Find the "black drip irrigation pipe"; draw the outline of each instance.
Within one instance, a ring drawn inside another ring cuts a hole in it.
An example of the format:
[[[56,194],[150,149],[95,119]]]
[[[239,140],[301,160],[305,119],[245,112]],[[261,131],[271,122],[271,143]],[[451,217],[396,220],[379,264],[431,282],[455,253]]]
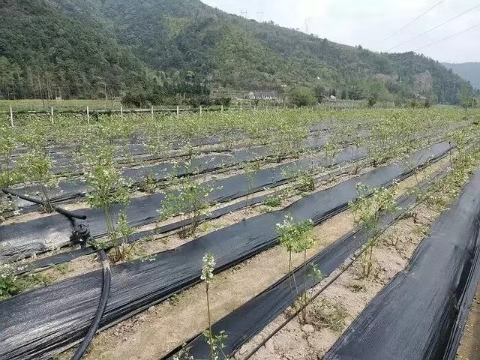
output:
[[[317,224],[339,212],[358,196],[354,185],[360,181],[372,187],[389,186],[395,179],[402,180],[414,171],[411,167],[395,164],[373,170],[357,179],[351,179],[331,188],[301,199],[282,210],[257,216],[205,235],[174,250],[155,254],[153,259],[141,259],[128,263],[120,264],[112,268],[112,287],[110,291],[114,301],[109,301],[99,329],[105,329],[168,298],[175,293],[200,282],[201,268],[201,258],[205,252],[212,252],[216,257],[218,266],[216,272],[221,271],[276,245],[277,241],[275,224],[283,220],[286,213],[290,213],[298,220],[311,219]],[[99,271],[94,271],[65,280],[40,289],[18,295],[0,303],[0,321],[4,327],[0,335],[0,341],[3,345],[0,349],[0,356],[13,359],[46,358],[72,345],[83,338],[95,313],[94,309],[98,304],[99,280]],[[442,143],[412,154],[409,159],[418,168],[422,168],[431,161],[424,159],[437,160],[445,155],[450,147]],[[340,246],[328,253],[335,256],[337,250],[343,253],[352,253],[346,243],[347,249]],[[59,294],[63,296],[63,301],[58,301]],[[77,306],[73,307],[69,304],[77,302]]]
[[[84,338],[72,358],[72,360],[80,360],[88,348],[92,340],[98,329],[106,307],[108,300],[110,291],[111,279],[111,272],[109,262],[105,252],[103,249],[98,249],[99,258],[102,264],[103,270],[103,281],[101,295],[97,310],[90,326]]]
[[[40,205],[45,205],[43,202],[37,199],[24,195],[12,190],[8,189],[2,189],[2,190],[5,194],[14,196],[24,200],[27,201]],[[54,210],[60,214],[65,216],[70,219],[72,218],[75,219],[86,220],[87,217],[84,215],[78,215],[58,207],[53,205],[51,205]]]
[[[98,252],[99,258],[102,264],[103,273],[102,280],[102,287],[101,294],[97,310],[90,326],[83,340],[71,360],[80,360],[88,348],[94,336],[98,329],[108,301],[111,283],[111,272],[108,258],[104,249],[101,248],[96,250]],[[77,215],[63,209],[53,206],[51,207],[60,214],[66,216],[72,224],[72,228],[75,229],[75,219],[86,220],[87,216]],[[10,190],[2,189],[3,192],[9,195],[16,196],[24,200],[37,204],[44,205],[41,201],[15,192]]]

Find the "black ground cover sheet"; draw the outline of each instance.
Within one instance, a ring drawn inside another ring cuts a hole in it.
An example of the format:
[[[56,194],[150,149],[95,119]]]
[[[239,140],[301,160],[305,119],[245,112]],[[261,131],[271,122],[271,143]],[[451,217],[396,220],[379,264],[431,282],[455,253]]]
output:
[[[0,227],[0,260],[6,261],[6,258],[14,259],[44,252],[50,249],[68,245],[71,232],[70,222],[62,215],[58,214],[26,222],[10,224]],[[292,163],[284,164],[271,168],[258,170],[249,181],[247,174],[243,173],[222,179],[208,181],[203,185],[216,188],[207,198],[210,203],[223,202],[236,199],[246,195],[260,191],[267,187],[277,186],[287,182],[292,171],[296,171],[309,169],[312,165],[312,159],[301,159]],[[158,212],[165,197],[162,193],[133,198],[126,210],[129,223],[132,227],[148,224],[158,219]],[[87,224],[93,237],[103,236],[106,232],[104,214],[102,210],[86,208],[74,211],[75,214],[87,216]],[[337,165],[360,159],[365,155],[362,151],[351,148],[340,152],[333,161],[329,160],[328,165]],[[313,160],[314,165],[327,165],[327,161],[322,154]],[[433,147],[444,149],[448,145],[440,144]],[[114,206],[114,214],[118,213],[120,206]]]
[[[214,255],[217,263],[216,271],[227,269],[277,244],[276,224],[282,222],[287,214],[291,214],[297,221],[310,219],[317,224],[342,211],[357,198],[356,186],[358,181],[371,187],[389,186],[395,179],[402,180],[412,172],[412,166],[395,164],[379,168],[357,178],[348,180],[329,189],[308,195],[282,210],[253,217],[198,238],[173,250],[156,254],[154,261],[137,260],[112,267],[112,285],[108,304],[100,326],[105,328],[168,298],[173,294],[199,282],[203,255],[209,251]],[[95,271],[56,283],[41,289],[21,294],[0,303],[0,321],[2,328],[0,335],[0,358],[17,359],[45,358],[80,340],[85,333],[94,315],[100,294],[102,271]],[[420,166],[447,153],[451,146],[447,143],[440,143],[411,155],[408,163]]]
[[[324,359],[409,360],[444,359],[454,359],[469,306],[479,278],[480,183],[480,171],[477,171],[454,203],[436,221],[432,227],[430,235],[420,244],[406,269],[395,276],[369,304],[328,352]]]
[[[151,152],[143,139],[133,136],[128,144],[120,141],[116,141],[117,147],[115,151],[115,157],[118,163],[128,163],[132,156],[145,160],[155,160],[161,157]],[[52,173],[58,174],[77,172],[82,169],[74,163],[74,159],[72,155],[75,150],[73,146],[51,146],[46,149],[53,162]],[[191,147],[200,154],[213,151],[210,149],[202,149],[201,146],[217,145],[221,145],[226,139],[216,135],[200,138],[189,138],[188,140],[174,139],[168,144],[166,144],[166,148],[173,151]],[[318,126],[312,126],[309,132],[310,134],[306,141],[306,147],[316,146],[315,144],[320,137],[326,137],[320,133],[326,130],[321,124]],[[22,148],[15,151],[9,159],[9,167],[15,168],[18,156],[28,153],[28,148]],[[249,141],[249,138],[238,132],[237,134],[229,134],[229,138],[238,142],[245,141]],[[217,151],[223,151],[227,148],[217,147]],[[243,146],[240,144],[236,144],[233,149]]]
[[[75,249],[40,258],[29,262],[25,265],[17,268],[17,274],[21,274],[33,271],[39,269],[45,269],[60,264],[65,263],[77,258],[94,253],[96,250],[90,247]],[[253,196],[241,201],[221,207],[199,217],[199,221],[204,221],[216,219],[228,214],[245,208],[263,203],[267,199],[275,195],[269,194],[263,195]],[[191,225],[193,218],[188,218],[157,227],[155,229],[139,231],[129,236],[127,240],[128,243],[133,243],[141,239],[166,233]],[[324,175],[317,179],[317,181],[324,181],[329,179],[333,176],[339,176],[351,173],[351,167],[345,169],[340,168],[335,171]]]
[[[227,315],[212,326],[213,333],[217,334],[223,331],[227,336],[224,342],[225,347],[221,352],[229,357],[245,343],[260,332],[278,316],[296,301],[298,296],[292,289],[292,278],[287,275],[258,295],[234,311]],[[310,265],[315,265],[321,272],[324,277],[328,277],[346,261],[351,255],[365,244],[372,234],[372,232],[360,227],[355,229],[342,237],[314,256],[308,263],[306,268],[308,274],[305,278],[303,266],[298,267],[293,274],[297,288],[303,293],[302,289],[310,289],[321,281],[310,275]],[[402,196],[395,202],[398,209],[395,213],[382,215],[380,219],[380,232],[385,230],[400,218],[416,204],[417,200],[416,194],[407,194]],[[190,348],[188,353],[196,359],[208,359],[210,350],[203,335],[200,334],[186,344],[186,348]],[[446,170],[440,170],[429,179],[418,184],[418,189],[426,189],[446,174]],[[171,359],[181,349],[176,349],[168,355],[164,359]]]
[[[159,181],[165,180],[172,174],[178,176],[182,176],[194,174],[200,174],[215,171],[224,167],[230,167],[245,162],[256,160],[269,155],[269,151],[266,147],[260,146],[247,149],[240,149],[234,150],[228,153],[221,153],[209,154],[196,157],[190,162],[183,161],[170,161],[134,168],[126,168],[121,171],[121,176],[131,183],[137,184],[149,176],[152,180]],[[57,188],[47,189],[47,193],[49,198],[53,204],[57,204],[69,200],[85,196],[87,189],[87,184],[81,177],[72,179],[59,181]],[[321,148],[326,143],[326,137],[319,138],[309,138],[306,142],[307,149],[313,150]],[[27,201],[20,199],[16,199],[15,203],[18,208],[26,208],[22,212],[28,212],[39,209],[39,205],[33,205]],[[15,191],[21,194],[28,195],[39,191],[38,186],[24,186],[26,187],[16,188]]]

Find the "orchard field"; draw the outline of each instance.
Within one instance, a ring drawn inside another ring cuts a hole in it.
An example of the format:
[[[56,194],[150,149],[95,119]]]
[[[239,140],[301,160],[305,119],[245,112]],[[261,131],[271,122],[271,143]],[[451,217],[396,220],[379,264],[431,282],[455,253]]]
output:
[[[56,114],[54,118],[18,113],[12,125],[6,112],[0,126],[0,307],[0,359],[66,358],[107,359],[316,359],[355,358],[359,359],[432,358],[442,353],[455,358],[480,275],[480,243],[478,232],[480,209],[480,111],[473,109],[361,109],[342,111],[286,109],[169,114],[109,114],[87,119],[84,114]],[[468,358],[469,348],[461,351]]]

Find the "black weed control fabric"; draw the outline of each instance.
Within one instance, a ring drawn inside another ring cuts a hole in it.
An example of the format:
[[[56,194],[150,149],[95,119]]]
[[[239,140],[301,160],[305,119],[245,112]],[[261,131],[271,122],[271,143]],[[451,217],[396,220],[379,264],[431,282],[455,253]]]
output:
[[[431,230],[431,235],[423,241],[417,249],[406,270],[396,275],[390,282],[370,303],[328,352],[324,359],[407,360],[446,359],[454,359],[458,345],[459,338],[464,322],[461,318],[468,310],[472,296],[472,287],[476,287],[479,275],[480,185],[480,171],[477,171],[454,204],[437,219]]]
[[[297,300],[297,295],[292,290],[292,280],[290,276],[285,276],[267,289],[213,325],[212,330],[216,335],[223,330],[227,336],[224,342],[225,347],[222,351],[228,358],[245,343],[257,334]],[[313,257],[309,262],[307,269],[313,264],[319,269],[324,277],[328,276],[345,262],[347,258],[365,244],[372,233],[363,228],[357,228],[339,239]],[[392,214],[385,214],[380,219],[380,231],[383,231],[413,207],[417,200],[417,196],[413,194],[401,196],[395,203],[399,210]],[[208,359],[210,351],[203,335],[199,335],[186,344],[190,355],[197,359]],[[304,277],[302,265],[294,271],[295,282],[298,289],[309,289],[320,282],[315,277],[309,276]],[[418,184],[418,189],[424,189],[429,187],[439,178],[445,175],[446,171],[442,169],[430,179]],[[180,347],[164,358],[171,359],[180,349]]]
[[[50,249],[68,245],[71,232],[69,221],[63,215],[53,215],[47,217],[21,223],[16,223],[0,227],[0,261],[13,260],[19,257],[41,253]],[[260,170],[249,180],[246,174],[241,174],[223,179],[208,181],[203,185],[216,188],[207,198],[210,203],[222,202],[239,198],[248,194],[257,192],[274,185],[279,185],[288,181],[289,174],[294,170],[308,169],[312,164],[312,160],[299,160],[293,163],[280,165],[274,168]],[[144,225],[155,221],[158,217],[158,212],[165,197],[165,194],[154,194],[133,199],[127,208],[126,213],[130,226],[134,227]],[[103,236],[106,232],[103,210],[86,208],[73,211],[73,213],[87,216],[87,224],[93,237]],[[362,158],[364,154],[358,150],[347,149],[336,156],[333,164],[337,165]],[[317,159],[316,164],[325,164],[326,160],[321,156]],[[113,213],[117,214],[121,206],[114,206]]]
[[[360,182],[374,188],[389,185],[396,179],[401,180],[410,174],[412,169],[402,165],[392,165],[376,169],[355,179],[351,179],[329,189],[306,196],[282,210],[257,216],[240,222],[198,238],[171,251],[158,253],[153,261],[137,261],[118,265],[112,268],[112,284],[109,302],[101,323],[101,328],[105,328],[168,298],[174,293],[199,282],[203,256],[207,251],[214,255],[217,263],[216,272],[221,271],[237,264],[277,244],[276,224],[282,222],[287,214],[291,214],[296,221],[311,219],[316,225],[346,208],[349,202],[357,199],[356,184]],[[47,287],[19,295],[0,303],[0,321],[2,328],[0,335],[0,358],[17,359],[47,358],[51,355],[81,339],[93,318],[100,293],[101,281],[101,272],[95,271],[51,285]],[[411,155],[409,163],[421,166],[430,160],[440,157],[450,149],[449,143],[441,143]]]
[[[143,166],[139,168],[127,168],[122,171],[121,176],[131,183],[137,184],[149,176],[156,181],[166,180],[173,172],[177,176],[181,176],[190,175],[194,173],[205,173],[246,162],[252,161],[269,155],[269,150],[265,147],[260,146],[247,149],[242,149],[234,150],[228,153],[219,153],[200,156],[195,158],[189,164],[184,161],[171,162],[166,162],[150,165]],[[46,191],[52,203],[60,203],[69,200],[85,196],[87,190],[87,186],[84,180],[80,178],[76,178],[68,181],[60,181],[57,187]],[[326,137],[320,138],[309,138],[306,142],[306,147],[311,150],[320,148],[326,143]],[[38,192],[38,187],[32,186],[27,186],[14,190],[22,194],[29,194]],[[38,209],[38,206],[32,206],[29,202],[19,199],[14,201],[18,208],[28,207],[32,210]],[[22,212],[27,212],[26,209]]]
[[[45,269],[60,264],[65,263],[80,257],[94,253],[96,250],[90,247],[82,249],[76,249],[45,257],[29,262],[28,265],[23,266],[17,270],[17,274],[21,274],[33,271],[37,269]],[[200,221],[211,220],[216,219],[227,214],[243,209],[249,206],[260,204],[273,195],[267,194],[249,198],[214,210],[210,213],[198,217]],[[189,218],[175,222],[150,230],[139,231],[129,236],[127,242],[131,243],[147,237],[174,231],[191,224],[192,219]],[[338,170],[323,176],[317,180],[322,181],[329,179],[332,176],[338,176],[350,173],[348,169],[338,169]]]

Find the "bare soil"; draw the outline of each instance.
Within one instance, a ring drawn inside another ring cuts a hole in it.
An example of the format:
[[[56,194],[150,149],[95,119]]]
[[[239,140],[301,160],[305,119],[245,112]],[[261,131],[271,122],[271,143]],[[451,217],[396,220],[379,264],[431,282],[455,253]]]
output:
[[[200,284],[189,289],[165,302],[151,308],[147,311],[131,318],[103,332],[96,336],[85,359],[157,359],[164,355],[196,334],[204,330],[206,323],[204,285]],[[217,321],[249,300],[286,274],[288,270],[288,256],[284,249],[277,247],[266,251],[243,263],[216,276],[211,288],[211,305],[213,321]],[[353,228],[353,219],[350,213],[345,212],[316,227],[314,233],[317,240],[316,245],[308,253],[309,258]],[[294,256],[294,264],[299,265],[302,261],[302,255]],[[59,358],[69,358],[71,350]]]
[[[480,360],[480,281],[477,288],[476,295],[471,305],[469,315],[457,353],[456,360]]]
[[[344,273],[320,296],[307,308],[307,323],[300,323],[297,317],[263,346],[252,358],[260,360],[301,359],[320,359],[340,336],[342,333],[393,276],[404,269],[417,246],[425,236],[424,232],[415,229],[429,227],[438,214],[421,205],[416,209],[416,216],[401,220],[382,235],[380,245],[374,249],[374,269],[372,275],[368,278],[361,277],[361,267],[358,262]],[[283,321],[290,312],[290,308],[239,350],[236,355],[235,359],[242,359]],[[308,293],[313,294],[338,273],[338,270]],[[392,242],[397,242],[396,246],[392,246]]]
[[[85,359],[158,359],[204,329],[207,323],[205,313],[204,286],[201,284],[188,289],[172,298],[105,331],[96,336]],[[262,253],[232,269],[223,272],[217,276],[211,289],[211,305],[213,321],[218,320],[248,301],[287,273],[288,259],[287,253],[279,246]],[[417,224],[412,225],[414,219],[405,219],[384,236],[389,239],[395,235],[397,254],[392,255],[390,248],[379,247],[374,254],[378,262],[377,278],[365,281],[366,292],[353,293],[348,286],[341,287],[332,287],[331,299],[346,296],[344,300],[348,310],[348,321],[352,320],[395,273],[401,270],[406,263],[409,256],[423,237],[423,232],[417,231],[418,235],[413,235],[413,227],[422,226],[420,221],[429,222],[431,215],[426,208],[416,213]],[[299,359],[313,351],[300,326],[298,330],[294,323],[289,325],[286,335],[278,341],[277,349],[269,345],[271,359]],[[353,228],[353,215],[347,211],[315,227],[316,245],[308,253],[309,258],[345,234]],[[315,345],[325,350],[334,342],[339,334],[312,321],[313,327],[318,329],[313,332]],[[257,214],[256,209],[249,209],[247,213],[243,211],[226,216],[208,223],[209,231]],[[443,160],[420,172],[416,179],[412,177],[398,184],[398,194],[403,193],[427,176],[445,165]],[[262,338],[264,332],[240,349],[239,354],[244,354]],[[170,238],[167,247],[180,245],[183,240]],[[348,285],[356,281],[355,268],[349,278],[343,280]],[[299,265],[302,261],[302,256],[294,256],[294,264]],[[266,359],[267,353],[258,352],[257,359]],[[332,186],[330,182],[320,186],[318,190]],[[72,352],[68,351],[60,357],[67,358]],[[318,343],[316,337],[321,337],[322,342]],[[292,353],[286,350],[291,348],[296,350]],[[346,179],[335,179],[335,183],[341,181]],[[284,320],[282,315],[276,322]]]

